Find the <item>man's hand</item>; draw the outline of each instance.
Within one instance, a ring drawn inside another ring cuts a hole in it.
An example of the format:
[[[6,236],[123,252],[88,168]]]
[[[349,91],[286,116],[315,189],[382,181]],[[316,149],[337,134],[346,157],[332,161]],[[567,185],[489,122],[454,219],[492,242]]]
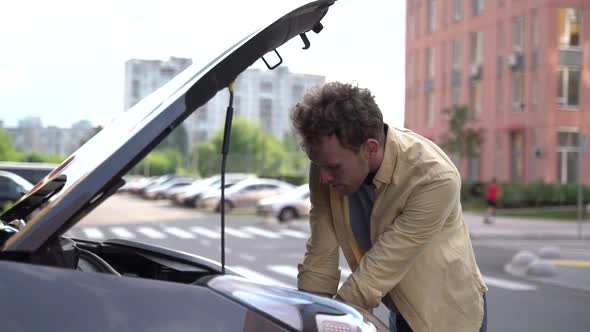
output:
[[[297,289],[300,291],[314,295],[323,297],[332,298],[333,295],[328,293],[322,293],[309,291],[301,289]]]

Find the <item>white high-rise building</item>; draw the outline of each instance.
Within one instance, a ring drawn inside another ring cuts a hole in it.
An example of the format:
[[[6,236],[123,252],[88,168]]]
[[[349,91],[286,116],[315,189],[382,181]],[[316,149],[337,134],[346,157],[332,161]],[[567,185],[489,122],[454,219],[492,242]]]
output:
[[[273,71],[254,69],[248,69],[239,75],[234,85],[234,116],[241,116],[261,125],[263,129],[277,138],[282,139],[286,133],[290,132],[289,117],[289,111],[303,96],[307,89],[325,83],[325,77],[318,75],[291,73],[287,67],[279,67]],[[229,100],[229,92],[225,89],[220,92],[205,105],[194,112],[185,122],[192,143],[199,143],[210,139],[214,134],[216,130],[221,128],[225,120],[226,112]]]
[[[280,140],[290,130],[288,110],[298,102],[308,88],[322,84],[326,81],[324,76],[306,74],[290,73],[287,67],[281,66],[274,70],[249,69],[240,74],[235,82],[234,111],[234,116],[241,116],[260,124],[262,128]],[[162,86],[192,63],[191,59],[171,57],[168,61],[134,59],[127,61],[125,69],[125,110],[134,105],[143,98]],[[217,129],[221,128],[225,119],[226,110],[229,100],[229,92],[225,89],[220,92],[205,105],[197,110],[184,122],[191,144],[204,142],[212,137]]]
[[[127,110],[145,97],[165,84],[182,71],[192,64],[192,60],[188,58],[171,57],[168,61],[156,60],[150,60],[132,59],[127,61],[125,65],[124,109]]]

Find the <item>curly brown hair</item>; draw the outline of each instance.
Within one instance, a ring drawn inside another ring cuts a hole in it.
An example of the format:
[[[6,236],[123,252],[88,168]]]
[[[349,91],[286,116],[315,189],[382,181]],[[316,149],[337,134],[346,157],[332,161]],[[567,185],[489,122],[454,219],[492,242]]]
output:
[[[300,138],[303,146],[318,144],[321,138],[330,136],[334,134],[345,148],[358,152],[361,146],[367,139],[372,138],[378,140],[382,145],[384,140],[384,129],[383,116],[370,91],[353,85],[336,82],[331,82],[319,87],[314,88],[307,92],[302,101],[296,104],[291,111],[290,116],[293,128]]]

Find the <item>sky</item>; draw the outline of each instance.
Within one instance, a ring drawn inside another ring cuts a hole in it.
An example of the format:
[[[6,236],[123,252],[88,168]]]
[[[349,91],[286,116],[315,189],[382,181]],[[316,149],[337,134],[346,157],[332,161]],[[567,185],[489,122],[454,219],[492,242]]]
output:
[[[16,126],[19,119],[30,116],[40,116],[44,126],[51,125],[66,127],[80,120],[89,120],[102,126],[123,110],[124,63],[131,58],[166,60],[171,56],[192,58],[194,62],[204,64],[263,23],[276,17],[268,14],[273,12],[284,13],[278,6],[291,6],[305,2],[300,0],[201,1],[197,0],[117,0],[86,1],[63,0],[41,1],[21,0],[0,3],[0,118],[7,127]],[[322,22],[324,29],[320,34],[308,33],[311,48],[303,51],[301,39],[293,39],[278,50],[290,72],[326,75],[326,80],[355,83],[372,91],[384,115],[385,121],[392,125],[403,127],[404,100],[405,24],[405,0],[338,0],[331,8]],[[266,68],[260,59],[251,68]]]

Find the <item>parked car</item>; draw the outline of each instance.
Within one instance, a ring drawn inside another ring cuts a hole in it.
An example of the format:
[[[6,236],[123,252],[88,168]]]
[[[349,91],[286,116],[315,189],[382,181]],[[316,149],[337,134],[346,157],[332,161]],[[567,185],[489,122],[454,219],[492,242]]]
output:
[[[176,177],[169,180],[161,184],[157,185],[151,185],[146,188],[142,196],[148,199],[161,199],[166,198],[165,193],[168,190],[172,188],[185,187],[193,183],[194,183],[195,179],[190,177]]]
[[[23,178],[34,185],[38,182],[58,166],[57,164],[47,163],[25,162],[0,162],[0,171],[4,171],[13,173]]]
[[[279,221],[284,222],[294,219],[309,215],[311,204],[309,197],[309,184],[305,184],[279,195],[262,199],[257,203],[257,215],[272,216],[276,217]]]
[[[4,171],[0,171],[0,212],[2,212],[5,206],[10,205],[17,201],[26,193],[34,187],[30,182],[18,175],[13,173]]]
[[[198,201],[204,193],[210,190],[220,190],[221,186],[221,175],[215,175],[195,183],[187,188],[181,193],[179,193],[172,197],[173,204],[192,207],[196,207]],[[256,177],[252,174],[244,173],[230,173],[225,175],[225,188],[229,188],[236,183],[251,177]]]
[[[120,188],[129,193],[137,195],[141,195],[149,186],[162,183],[166,180],[170,179],[169,175],[164,176],[155,176],[142,178],[137,180],[133,180],[127,183]]]
[[[256,208],[256,205],[260,199],[277,195],[294,188],[292,184],[279,180],[260,178],[249,178],[237,183],[225,191],[225,205],[226,211],[236,208]],[[197,204],[197,208],[212,210],[219,212],[221,208],[221,189],[213,189],[203,194]]]
[[[260,284],[236,275],[230,268],[203,257],[132,240],[111,239],[100,242],[76,239],[63,235],[86,215],[116,192],[124,184],[123,176],[130,170],[187,117],[233,81],[244,70],[265,54],[276,49],[287,41],[311,30],[319,31],[319,23],[333,4],[333,0],[305,1],[301,6],[288,8],[282,15],[269,17],[267,22],[235,43],[215,59],[193,64],[178,76],[111,122],[50,173],[0,217],[0,273],[2,280],[2,307],[0,318],[3,330],[15,331],[183,331],[331,331],[335,329],[349,331],[373,331],[380,320],[340,302],[291,289]],[[266,15],[288,5],[281,1],[263,11]],[[195,38],[188,41],[203,48],[208,46],[199,40],[200,33],[195,33]],[[30,218],[25,227],[13,222]],[[214,30],[216,38],[221,38],[221,30]],[[232,24],[234,31],[241,28]]]

